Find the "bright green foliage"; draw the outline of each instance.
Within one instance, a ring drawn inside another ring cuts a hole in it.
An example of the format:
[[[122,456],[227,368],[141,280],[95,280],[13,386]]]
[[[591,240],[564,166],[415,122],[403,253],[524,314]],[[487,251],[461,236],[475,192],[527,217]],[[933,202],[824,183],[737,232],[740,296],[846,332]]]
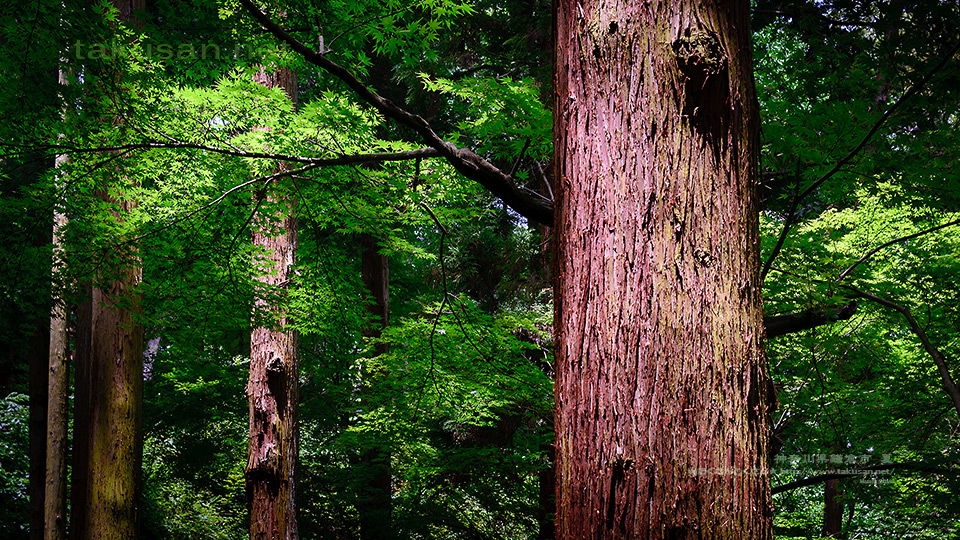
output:
[[[356,538],[359,505],[373,472],[362,457],[372,449],[391,457],[397,538],[530,538],[538,534],[539,486],[552,439],[551,299],[548,239],[439,158],[320,166],[316,161],[372,153],[398,153],[421,148],[418,136],[377,114],[344,85],[275,42],[235,1],[150,2],[138,25],[116,27],[111,9],[44,0],[5,3],[0,12],[0,379],[0,537],[22,538],[26,518],[26,374],[32,339],[48,314],[50,282],[72,302],[81,279],[108,279],[138,254],[143,263],[143,319],[146,324],[144,538],[241,538],[246,535],[243,476],[247,438],[246,384],[250,327],[272,317],[252,310],[257,296],[292,314],[301,337],[301,444],[300,527],[304,538]],[[958,225],[887,246],[840,279],[842,273],[875,246],[960,219],[956,165],[960,156],[960,59],[950,60],[926,81],[958,36],[956,2],[823,2],[804,4],[757,1],[754,6],[756,75],[763,113],[763,249],[768,257],[788,219],[791,228],[765,282],[767,315],[847,303],[851,286],[909,307],[960,379]],[[841,481],[847,535],[859,538],[949,538],[959,531],[957,419],[931,359],[899,314],[861,298],[854,318],[770,341],[768,354],[780,401],[774,416],[774,486],[815,475],[852,456],[868,465],[917,464]],[[386,0],[290,2],[267,2],[268,13],[300,40],[344,66],[386,98],[422,116],[449,141],[471,149],[548,198],[552,148],[551,7],[547,2],[431,0],[415,3]],[[253,214],[274,215],[283,208],[261,196],[268,185],[297,204],[300,248],[288,298],[255,285],[263,256],[250,245]],[[361,331],[370,324],[360,272],[360,235],[373,235],[390,262],[390,322],[381,339],[388,352],[378,356]],[[777,533],[781,538],[816,538],[823,516],[822,483],[776,495]],[[69,214],[67,272],[50,276],[49,222],[54,205]],[[255,85],[252,74],[263,66],[295,68],[300,86],[296,107],[280,92]],[[829,173],[893,107],[878,129],[837,172]],[[52,144],[72,158],[55,176]],[[827,177],[790,212],[794,195]],[[116,219],[121,200],[136,201],[135,209]],[[59,66],[72,82],[60,88],[54,75]],[[275,178],[281,156],[292,174]]]
[[[885,243],[953,222],[958,218],[956,163],[957,151],[957,58],[941,63],[956,40],[957,7],[953,2],[839,2],[781,11],[779,17],[762,1],[756,19],[757,82],[764,116],[764,257],[770,254],[787,219],[792,227],[766,281],[764,295],[768,315],[846,303],[855,297],[847,285],[910,308],[931,341],[946,357],[955,381],[960,375],[955,331],[960,325],[957,310],[958,243],[955,225],[889,245],[848,271],[852,264]],[[774,413],[774,487],[839,468],[894,467],[840,482],[844,534],[852,538],[946,538],[960,531],[960,513],[955,500],[958,477],[957,414],[945,392],[934,363],[899,313],[859,297],[857,314],[849,320],[771,341],[768,353],[779,396],[779,408]],[[776,495],[779,538],[817,538],[823,524],[823,483]],[[789,213],[795,197],[823,178],[822,182]],[[836,162],[857,151],[834,173]]]

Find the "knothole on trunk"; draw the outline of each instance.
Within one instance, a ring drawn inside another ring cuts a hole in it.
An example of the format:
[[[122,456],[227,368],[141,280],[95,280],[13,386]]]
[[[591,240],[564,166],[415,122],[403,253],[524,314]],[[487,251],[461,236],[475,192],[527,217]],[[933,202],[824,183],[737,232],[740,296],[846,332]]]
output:
[[[692,31],[688,28],[682,36],[673,42],[673,50],[676,55],[680,71],[690,80],[705,80],[710,77],[718,75],[727,68],[727,55],[721,44],[719,37],[716,33],[698,30]]]

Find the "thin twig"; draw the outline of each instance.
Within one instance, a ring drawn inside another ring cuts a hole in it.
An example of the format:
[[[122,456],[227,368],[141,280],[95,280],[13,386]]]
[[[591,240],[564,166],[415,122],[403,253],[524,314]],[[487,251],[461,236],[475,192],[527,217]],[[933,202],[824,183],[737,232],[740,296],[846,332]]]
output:
[[[960,224],[960,219],[953,221],[912,234],[891,240],[869,251],[858,260],[847,268],[838,276],[837,281],[843,280],[846,277],[859,265],[867,260],[881,250],[891,245],[918,237],[953,225]]]

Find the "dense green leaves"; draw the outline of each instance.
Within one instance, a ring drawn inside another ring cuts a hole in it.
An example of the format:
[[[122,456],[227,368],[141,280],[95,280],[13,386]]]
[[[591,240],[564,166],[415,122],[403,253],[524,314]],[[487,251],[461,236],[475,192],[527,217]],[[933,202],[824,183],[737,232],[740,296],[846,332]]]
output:
[[[552,436],[551,298],[548,239],[438,158],[409,155],[423,144],[410,130],[383,119],[340,82],[276,43],[236,2],[150,2],[138,25],[118,26],[111,9],[74,2],[7,3],[0,10],[0,393],[0,537],[21,538],[26,521],[27,362],[50,305],[50,283],[71,303],[84,279],[107,279],[139,254],[143,262],[143,319],[146,325],[144,536],[156,538],[239,538],[244,536],[245,386],[251,324],[271,319],[252,310],[257,296],[292,314],[301,337],[301,529],[305,538],[353,538],[374,468],[362,458],[369,449],[384,450],[393,467],[394,523],[398,538],[535,537],[546,503],[539,494]],[[759,2],[754,5],[756,75],[763,114],[763,243],[765,259],[790,225],[763,289],[767,315],[847,303],[858,289],[908,308],[958,379],[960,314],[957,175],[960,61],[954,53],[959,15],[956,2]],[[957,419],[933,361],[900,313],[861,297],[853,319],[770,341],[768,354],[780,401],[774,416],[774,487],[827,472],[853,455],[864,466],[891,466],[840,483],[849,537],[950,538],[959,528]],[[420,115],[445,139],[478,152],[520,183],[551,197],[551,7],[544,2],[338,1],[270,2],[268,12],[298,39],[343,65],[384,96]],[[268,185],[297,204],[300,240],[292,293],[284,298],[254,284],[263,256],[249,241],[254,211],[269,215],[282,209],[262,195]],[[360,236],[373,235],[390,262],[390,324],[377,343],[361,336],[370,319],[360,275]],[[823,515],[822,483],[777,494],[777,533],[785,538],[818,536]],[[253,84],[253,73],[264,66],[297,68],[301,94],[295,106],[281,91]],[[51,276],[49,234],[54,206],[68,214],[66,270]],[[392,160],[333,161],[376,153],[395,155]],[[52,159],[59,152],[71,158],[55,172]],[[63,70],[71,84],[58,85],[56,70]],[[125,200],[136,204],[120,217]]]

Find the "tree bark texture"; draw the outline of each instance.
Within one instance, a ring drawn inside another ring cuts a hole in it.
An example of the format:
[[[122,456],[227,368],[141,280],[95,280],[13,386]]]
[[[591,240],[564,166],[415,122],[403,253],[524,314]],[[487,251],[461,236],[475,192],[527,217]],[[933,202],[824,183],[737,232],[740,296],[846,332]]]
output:
[[[369,485],[362,486],[357,507],[360,520],[360,538],[364,540],[379,540],[393,537],[392,522],[392,487],[391,454],[388,448],[384,447],[381,441],[373,440],[370,447],[364,449],[360,460],[369,475]],[[363,234],[360,239],[361,249],[361,274],[363,285],[370,298],[366,306],[368,320],[362,332],[364,339],[379,339],[389,320],[389,258],[380,252],[376,237],[370,234]],[[377,343],[373,350],[373,354],[378,356],[387,353],[385,344]],[[377,379],[363,381],[365,394],[369,393],[368,388],[377,388]],[[361,396],[365,406],[369,406],[369,397]],[[368,373],[366,377],[374,377]]]
[[[143,336],[139,287],[142,280],[142,264],[135,246],[128,254],[114,254],[107,258],[115,267],[100,268],[90,290],[90,300],[79,308],[78,319],[74,449],[75,455],[71,496],[71,538],[78,540],[96,539],[131,540],[139,538],[142,455]],[[123,193],[131,180],[118,171],[97,190],[96,196],[112,207],[113,220],[123,220],[138,203]],[[112,0],[120,23],[137,26],[134,13],[145,8],[144,0]],[[118,116],[104,121],[118,125],[124,121]],[[119,78],[121,74],[108,71],[103,74]],[[126,249],[121,241],[116,249]]]
[[[46,540],[63,540],[66,535],[66,510],[68,410],[69,374],[68,347],[68,309],[61,295],[54,294],[50,320],[49,339],[46,433],[45,482],[43,536]],[[61,232],[67,226],[67,216],[58,209],[54,211],[52,239],[54,275],[63,270],[64,253]],[[68,158],[60,154],[56,160],[57,167],[61,168]],[[60,82],[65,85],[65,78],[61,72]]]
[[[258,294],[257,307],[258,312],[273,314],[270,321],[254,328],[251,334],[251,355],[247,394],[249,402],[249,431],[248,460],[245,471],[247,500],[250,511],[250,539],[299,539],[296,509],[296,474],[298,455],[298,384],[299,380],[298,333],[290,327],[291,320],[284,306],[278,306],[265,297]],[[268,255],[263,275],[257,278],[268,297],[279,292],[282,300],[291,280],[298,239],[294,203],[273,186],[267,186],[262,194],[269,206],[283,209],[279,220],[263,211],[254,218],[253,243]],[[287,69],[271,71],[264,67],[253,77],[256,83],[272,88],[282,88],[293,102],[297,101],[295,73]]]
[[[556,343],[557,531],[558,538],[771,539],[771,497],[767,465],[769,384],[764,356],[759,273],[759,237],[754,186],[757,176],[758,110],[753,83],[748,4],[745,0],[627,2],[615,0],[557,0],[555,144],[557,175],[555,306]]]
[[[132,540],[139,538],[139,516],[142,457],[143,325],[139,319],[140,299],[138,288],[142,278],[142,269],[138,255],[133,260],[124,262],[122,268],[112,269],[111,277],[88,289],[91,298],[78,308],[77,367],[75,387],[74,461],[71,497],[71,537],[77,540],[96,539]],[[120,219],[133,208],[134,202],[128,201],[113,201],[118,204],[114,219]],[[101,191],[102,199],[111,203],[110,196]]]
[[[142,268],[137,260],[127,264],[120,278],[93,288],[90,348],[90,397],[87,411],[89,429],[86,498],[89,513],[86,525],[78,539],[139,539],[139,515],[142,456],[143,327],[138,318],[140,297],[137,290],[142,276]],[[121,215],[131,209],[132,202],[121,202]]]

